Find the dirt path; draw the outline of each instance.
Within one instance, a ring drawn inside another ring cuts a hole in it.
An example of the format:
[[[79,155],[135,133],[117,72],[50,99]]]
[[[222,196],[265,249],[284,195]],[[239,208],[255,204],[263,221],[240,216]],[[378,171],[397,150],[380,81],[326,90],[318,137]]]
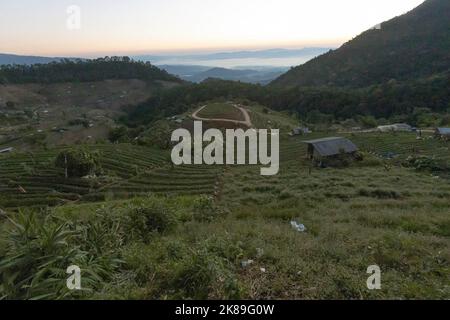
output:
[[[232,106],[238,109],[243,113],[245,120],[246,121],[241,121],[228,119],[212,118],[203,118],[198,116],[198,115],[201,111],[207,107],[207,105],[203,106],[197,110],[192,114],[192,116],[194,120],[205,121],[211,121],[228,122],[236,124],[242,124],[250,128],[253,127],[250,116],[247,110],[244,108],[238,105],[235,104]]]

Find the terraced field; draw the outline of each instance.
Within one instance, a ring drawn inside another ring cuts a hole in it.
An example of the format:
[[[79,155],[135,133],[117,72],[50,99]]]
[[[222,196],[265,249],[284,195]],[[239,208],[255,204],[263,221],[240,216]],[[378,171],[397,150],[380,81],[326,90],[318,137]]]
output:
[[[221,168],[185,166],[172,168],[168,161],[168,155],[164,152],[144,147],[123,144],[121,145],[97,145],[88,147],[100,152],[100,162],[104,173],[101,177],[89,179],[77,178],[65,179],[62,170],[55,168],[54,163],[56,156],[63,148],[35,153],[25,153],[6,156],[0,156],[0,206],[5,208],[54,206],[76,201],[101,201],[113,199],[124,199],[149,193],[194,194],[213,194],[222,172]]]
[[[65,179],[62,170],[55,168],[54,163],[57,154],[65,148],[60,148],[34,153],[22,153],[0,156],[0,207],[11,208],[26,206],[40,207],[61,205],[70,202],[84,202],[126,199],[151,193],[162,194],[219,194],[221,187],[220,182],[224,171],[224,167],[192,166],[172,167],[167,152],[127,144],[109,145],[93,145],[88,147],[99,152],[101,156],[100,162],[104,173],[101,177],[90,179],[75,178]],[[367,133],[347,135],[364,151],[368,151],[380,157],[389,153],[395,155],[397,160],[405,160],[411,153],[431,156],[450,162],[449,143],[426,136],[418,141],[415,134],[409,133],[387,134]],[[306,137],[290,137],[282,136],[280,148],[281,171],[291,170],[291,165],[301,168],[309,167],[309,163],[306,159],[306,146],[302,140],[329,136],[334,134],[315,133]]]
[[[369,152],[383,158],[390,154],[396,159],[400,160],[404,160],[411,155],[421,155],[433,157],[441,160],[450,161],[450,142],[435,139],[429,134],[425,134],[422,139],[417,139],[416,133],[360,133],[354,134],[326,133],[315,133],[310,135],[304,136],[286,138],[280,145],[280,160],[284,161],[304,159],[306,156],[306,146],[302,141],[333,136],[343,136],[348,138],[354,142],[362,151]]]
[[[432,135],[428,134],[425,134],[422,139],[417,139],[417,135],[414,133],[366,133],[349,136],[362,150],[370,151],[381,156],[392,153],[400,159],[404,159],[412,154],[416,154],[429,156],[433,156],[437,159],[447,160],[450,161],[450,143],[442,140],[434,139]]]
[[[208,194],[212,195],[218,187],[217,184],[220,179],[222,172],[222,168],[201,166],[182,166],[173,168],[169,167],[158,168],[151,170],[147,170],[114,183],[106,185],[83,197],[84,201],[100,201],[118,199],[126,199],[134,197],[146,195],[150,193],[159,194],[188,195]]]

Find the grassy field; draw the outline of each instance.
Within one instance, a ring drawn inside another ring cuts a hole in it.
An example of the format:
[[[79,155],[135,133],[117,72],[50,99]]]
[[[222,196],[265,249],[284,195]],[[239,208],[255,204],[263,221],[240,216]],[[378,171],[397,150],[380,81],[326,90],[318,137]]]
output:
[[[209,119],[224,119],[240,121],[245,121],[244,115],[240,110],[236,108],[230,103],[210,103],[203,109],[198,113],[198,117]]]
[[[448,298],[450,293],[447,280],[449,275],[450,197],[449,180],[438,179],[427,174],[419,174],[411,169],[395,168],[387,173],[382,167],[367,163],[354,168],[313,170],[310,175],[306,164],[293,163],[283,165],[279,176],[268,178],[258,176],[257,168],[236,168],[226,174],[222,201],[230,206],[231,215],[227,217],[225,231],[234,235],[237,240],[263,249],[266,254],[259,258],[254,255],[249,257],[257,262],[243,274],[251,274],[250,278],[244,277],[247,287],[256,289],[249,297],[254,298],[346,299],[373,298]],[[379,265],[383,272],[383,289],[379,291],[368,291],[365,285],[366,271],[369,265]],[[293,220],[306,225],[306,233],[298,233],[289,224]],[[214,234],[220,233],[221,226],[215,224]],[[259,272],[260,267],[267,269],[267,274]]]
[[[95,179],[65,179],[53,165],[54,157],[62,149],[0,156],[0,207],[6,209],[14,224],[7,219],[1,223],[0,257],[8,264],[0,263],[0,297],[33,298],[51,292],[50,298],[161,299],[187,298],[202,299],[387,299],[450,298],[450,181],[444,172],[419,171],[404,165],[404,160],[414,153],[449,162],[448,143],[426,137],[419,141],[413,133],[385,134],[371,133],[347,134],[365,153],[365,159],[343,168],[311,169],[302,140],[340,134],[315,133],[306,137],[287,137],[288,124],[282,132],[280,155],[280,174],[272,177],[260,177],[259,166],[193,166],[171,167],[167,152],[123,144],[90,146],[100,152],[104,175]],[[66,274],[57,271],[72,263],[80,265],[90,291],[71,293],[64,289]],[[275,112],[265,113],[258,105],[249,108],[257,127],[282,121],[283,115]],[[367,290],[367,267],[378,264],[382,271],[382,290]],[[7,280],[15,277],[27,283],[31,272],[33,287],[20,287],[20,282]],[[291,220],[304,224],[307,231],[299,232],[291,226]],[[46,282],[47,278],[62,278],[61,283]],[[27,263],[17,258],[19,252],[28,257]],[[386,159],[385,153],[395,153],[394,159]],[[36,279],[32,276],[43,273],[47,276]],[[19,186],[27,191],[21,194]]]
[[[299,126],[298,121],[287,114],[288,113],[270,110],[261,105],[255,104],[250,105],[245,107],[249,112],[253,124],[255,128],[259,129],[270,128],[279,129],[286,133]]]

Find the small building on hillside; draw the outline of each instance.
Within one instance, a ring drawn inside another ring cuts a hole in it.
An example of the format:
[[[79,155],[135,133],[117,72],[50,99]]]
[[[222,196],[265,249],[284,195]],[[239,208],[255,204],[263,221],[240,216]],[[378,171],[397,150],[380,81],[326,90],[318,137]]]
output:
[[[379,126],[377,129],[380,132],[397,132],[401,131],[406,132],[412,132],[413,130],[412,126],[409,125],[404,123],[398,123],[400,124],[396,124]]]
[[[445,139],[450,139],[450,128],[436,128],[435,132],[435,136],[436,138]]]
[[[299,127],[292,130],[292,135],[294,136],[305,135],[311,133],[310,129],[306,127]]]
[[[67,128],[63,128],[55,127],[50,131],[58,133],[63,133],[69,131]]]
[[[9,153],[13,151],[13,147],[7,147],[9,148],[0,149],[0,154]]]
[[[353,155],[358,151],[358,147],[354,143],[348,139],[340,137],[331,137],[327,138],[318,139],[314,140],[304,141],[308,146],[307,154],[309,159],[314,159],[319,160],[324,158],[336,156],[344,154],[348,154]]]

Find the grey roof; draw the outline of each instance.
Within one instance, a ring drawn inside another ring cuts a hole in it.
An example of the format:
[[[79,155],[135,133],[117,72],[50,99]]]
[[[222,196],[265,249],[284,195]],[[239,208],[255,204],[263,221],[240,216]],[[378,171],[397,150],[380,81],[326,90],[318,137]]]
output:
[[[450,135],[450,128],[437,128],[437,132],[442,135]]]
[[[318,153],[322,156],[330,156],[340,154],[342,151],[346,153],[350,153],[358,151],[358,149],[356,145],[348,139],[340,137],[331,137],[327,138],[313,140],[305,141],[303,142],[312,145]]]
[[[9,148],[2,149],[1,148],[0,153],[3,153],[10,152],[14,149],[11,147],[7,147]]]

